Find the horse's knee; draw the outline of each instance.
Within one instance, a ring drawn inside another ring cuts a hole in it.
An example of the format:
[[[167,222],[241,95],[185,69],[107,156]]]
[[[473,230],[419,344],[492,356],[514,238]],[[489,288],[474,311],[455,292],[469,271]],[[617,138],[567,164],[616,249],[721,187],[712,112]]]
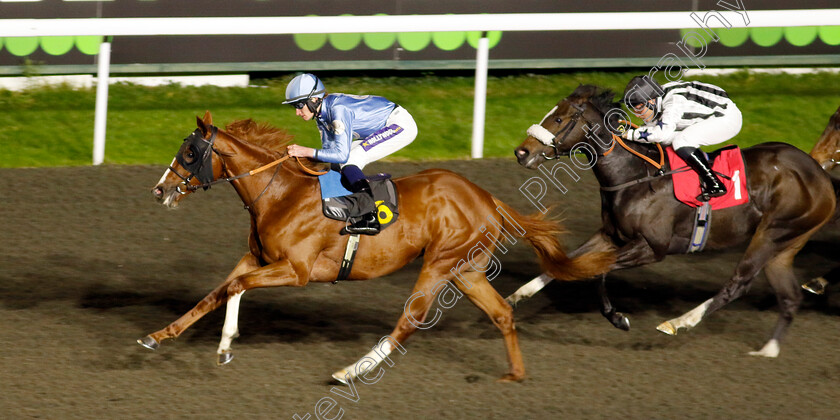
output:
[[[753,277],[734,276],[730,281],[723,289],[720,293],[720,296],[727,302],[738,298],[749,292],[752,282]]]
[[[493,323],[504,333],[515,330],[514,320],[511,312],[506,312],[508,313],[498,314],[492,317]]]
[[[789,316],[791,319],[795,313],[797,313],[803,299],[803,296],[801,294],[794,296],[789,296],[782,299],[779,299],[780,311],[784,316]]]
[[[226,296],[224,296],[225,301],[245,291],[245,287],[238,281],[235,280],[230,282],[230,283],[226,289]]]

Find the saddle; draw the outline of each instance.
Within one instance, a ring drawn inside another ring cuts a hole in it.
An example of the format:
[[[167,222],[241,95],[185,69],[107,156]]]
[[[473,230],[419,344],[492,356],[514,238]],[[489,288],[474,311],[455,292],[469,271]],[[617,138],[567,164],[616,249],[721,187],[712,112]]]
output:
[[[352,193],[341,184],[341,176],[339,172],[331,170],[329,172],[318,177],[321,191],[323,214],[328,218],[348,222],[352,222],[354,218],[364,215],[365,208],[362,204],[365,200],[369,200],[369,195],[365,193]],[[381,173],[367,177],[372,189],[380,227],[383,230],[398,220],[399,213],[396,187],[389,174]]]
[[[708,202],[699,201],[697,197],[701,190],[699,175],[689,168],[670,146],[666,148],[671,170],[676,171],[672,175],[675,196],[678,201],[695,208],[694,222],[686,253],[700,252],[704,249],[711,226],[712,218],[712,210],[722,209],[748,203],[749,197],[743,156],[738,146],[732,145],[714,151],[708,154],[708,158],[713,170],[727,189],[727,193],[723,196],[711,198]]]
[[[712,170],[716,173],[728,191],[724,196],[714,197],[708,202],[711,210],[716,210],[748,203],[749,197],[747,186],[747,179],[743,157],[740,148],[732,145],[713,151],[707,155],[712,166]],[[700,207],[703,203],[696,198],[701,192],[699,176],[677,155],[671,146],[666,148],[671,170],[678,171],[672,174],[675,198],[679,201],[692,207]]]

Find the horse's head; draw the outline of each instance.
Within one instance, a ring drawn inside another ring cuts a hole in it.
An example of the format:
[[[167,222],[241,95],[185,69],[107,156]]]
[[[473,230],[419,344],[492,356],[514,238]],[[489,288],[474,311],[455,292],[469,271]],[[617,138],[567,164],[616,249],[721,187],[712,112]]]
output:
[[[208,110],[203,118],[197,117],[197,129],[185,138],[172,163],[152,191],[157,200],[166,206],[172,208],[176,207],[183,196],[199,188],[202,184],[206,184],[215,180],[221,176],[222,169],[220,159],[213,159],[214,149],[213,145],[219,132],[217,128],[212,125],[212,117]]]
[[[823,168],[828,171],[840,164],[840,106],[835,113],[830,118],[827,126],[810,153],[813,158],[818,161]]]
[[[539,124],[532,125],[527,131],[527,137],[515,150],[515,155],[520,165],[533,169],[537,167],[546,160],[555,159],[574,150],[580,143],[595,140],[593,134],[586,134],[599,130],[596,126],[601,123],[605,110],[603,106],[613,106],[612,101],[614,94],[608,90],[600,92],[597,87],[589,85],[581,85],[571,95],[557,103],[555,107],[549,111]]]

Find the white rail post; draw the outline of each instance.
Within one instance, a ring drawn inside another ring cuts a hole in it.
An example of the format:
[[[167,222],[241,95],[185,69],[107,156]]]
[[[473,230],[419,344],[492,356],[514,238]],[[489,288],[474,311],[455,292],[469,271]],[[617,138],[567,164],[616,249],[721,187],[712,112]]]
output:
[[[111,37],[107,37],[100,45],[98,57],[97,89],[96,94],[94,132],[93,157],[93,165],[100,165],[104,159],[108,99],[109,77],[109,72],[111,45]]]
[[[487,32],[482,32],[477,48],[475,80],[474,105],[471,156],[475,160],[483,157],[486,95],[488,66],[489,52],[489,41],[487,37]]]

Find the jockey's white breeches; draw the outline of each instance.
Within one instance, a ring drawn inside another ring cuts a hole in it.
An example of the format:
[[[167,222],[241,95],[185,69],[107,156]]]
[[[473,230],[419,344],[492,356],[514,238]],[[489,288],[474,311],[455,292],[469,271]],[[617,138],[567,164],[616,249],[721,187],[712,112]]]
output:
[[[385,131],[381,130],[365,139],[355,140],[351,143],[348,161],[340,166],[355,165],[362,169],[368,164],[391,154],[410,144],[416,137],[418,133],[418,128],[412,116],[402,106],[397,106],[389,116],[385,125]]]
[[[671,143],[672,147],[676,150],[682,147],[693,147],[698,148],[702,146],[712,145],[724,142],[732,138],[740,132],[742,125],[742,115],[740,111],[734,104],[730,104],[723,115],[718,117],[712,117],[692,125],[676,133]]]

